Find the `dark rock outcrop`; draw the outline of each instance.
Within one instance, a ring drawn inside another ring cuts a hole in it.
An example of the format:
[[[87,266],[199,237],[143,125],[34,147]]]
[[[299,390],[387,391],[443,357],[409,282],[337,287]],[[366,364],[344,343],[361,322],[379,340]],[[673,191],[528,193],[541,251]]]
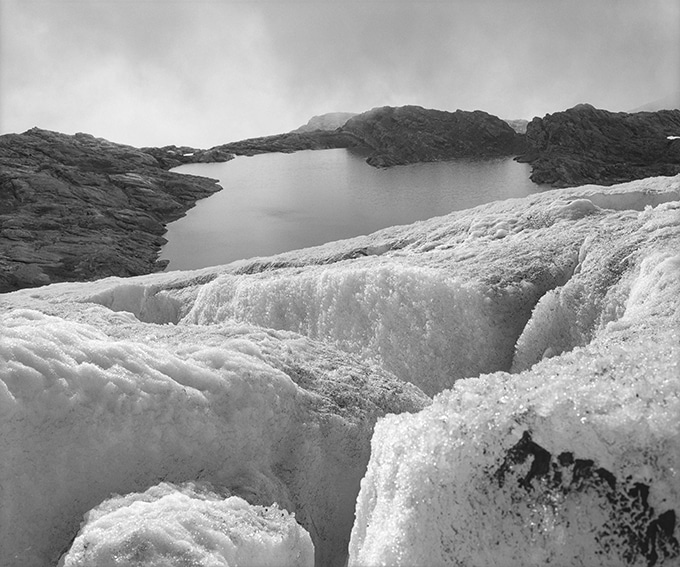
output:
[[[462,111],[450,112],[426,109],[418,106],[377,108],[353,117],[339,131],[352,135],[358,144],[370,148],[372,152],[367,161],[370,165],[381,167],[421,162],[427,162],[466,157],[488,157],[516,155],[523,150],[523,137],[517,133],[503,120],[482,111]]]
[[[332,131],[315,130],[310,132],[292,132],[269,136],[248,139],[217,146],[208,150],[197,151],[192,161],[219,161],[207,159],[211,153],[251,156],[259,154],[279,152],[284,153],[291,153],[302,150],[314,150],[352,147],[357,145],[357,141],[352,137],[338,130]]]
[[[574,186],[589,183],[607,185],[658,175],[674,175],[680,172],[680,140],[667,138],[680,135],[680,110],[664,110],[656,112],[616,113],[598,109],[586,104],[581,104],[562,112],[547,115],[542,118],[535,118],[528,124],[526,137],[531,149],[518,160],[531,163],[533,168],[531,179],[538,184],[549,184],[557,187]]]
[[[392,107],[385,106],[351,117],[344,125],[334,130],[293,131],[289,133],[250,139],[218,146],[208,151],[218,151],[241,155],[252,155],[271,152],[293,152],[301,150],[339,148],[363,148],[370,154],[366,163],[378,167],[444,160],[463,157],[491,157],[517,155],[525,150],[524,137],[516,133],[505,121],[481,111],[468,112],[459,110],[453,113],[414,106]],[[203,153],[199,152],[193,158],[199,160]]]
[[[112,275],[131,276],[162,270],[167,263],[157,261],[159,249],[164,243],[165,224],[180,217],[198,200],[219,190],[216,180],[173,173],[166,170],[177,165],[201,159],[200,151],[189,148],[140,149],[111,142],[81,133],[72,136],[34,128],[22,134],[0,135],[0,292],[57,282],[89,280]]]

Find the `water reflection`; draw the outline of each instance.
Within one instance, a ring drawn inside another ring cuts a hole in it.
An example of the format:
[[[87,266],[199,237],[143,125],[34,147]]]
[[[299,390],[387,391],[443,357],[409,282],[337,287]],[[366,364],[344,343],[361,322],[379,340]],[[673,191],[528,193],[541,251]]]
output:
[[[160,256],[171,261],[168,269],[189,269],[227,263],[236,259],[268,255],[367,233],[392,225],[405,224],[496,200],[524,196],[543,189],[529,181],[530,166],[507,158],[484,160],[460,160],[377,169],[366,165],[362,153],[340,149],[319,151],[304,151],[293,154],[265,154],[252,157],[241,157],[226,163],[185,165],[173,171],[218,178],[225,189],[198,203],[184,218],[168,225],[167,242]]]

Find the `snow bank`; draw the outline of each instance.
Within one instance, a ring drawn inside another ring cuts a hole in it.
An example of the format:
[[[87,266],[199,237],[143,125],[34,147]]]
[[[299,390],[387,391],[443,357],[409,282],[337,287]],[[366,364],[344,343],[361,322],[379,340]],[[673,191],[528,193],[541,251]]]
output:
[[[277,329],[291,330],[314,338],[331,342],[340,348],[381,364],[401,378],[416,384],[430,395],[450,386],[457,377],[476,374],[497,364],[496,339],[506,329],[494,327],[494,317],[484,315],[486,296],[481,286],[460,281],[439,270],[394,262],[373,262],[366,260],[331,266],[258,275],[248,277],[225,275],[204,287],[186,321],[207,324],[228,320],[242,320]]]
[[[674,227],[657,232],[655,241],[632,266],[619,316],[599,326],[588,345],[538,363],[531,370],[515,376],[500,373],[457,382],[453,389],[438,396],[433,405],[414,416],[390,416],[377,423],[369,466],[357,503],[357,516],[350,546],[350,565],[438,565],[495,566],[592,565],[677,565],[680,560],[680,531],[676,525],[680,506],[680,307],[680,256],[676,255],[680,241],[680,208],[676,206]],[[539,318],[549,318],[539,304]]]
[[[320,564],[343,564],[353,519],[354,502],[369,456],[369,444],[375,419],[387,412],[419,410],[429,401],[413,387],[409,388],[380,369],[368,367],[334,349],[289,333],[277,333],[242,325],[215,328],[144,324],[125,311],[116,313],[95,305],[61,304],[52,308],[63,313],[58,317],[19,308],[0,314],[0,455],[1,513],[0,547],[3,551],[3,565],[22,567],[53,564],[77,531],[80,517],[111,494],[141,491],[163,479],[173,483],[202,479],[260,506],[275,503],[292,513],[311,534]]]
[[[313,539],[316,565],[344,564],[361,480],[372,457],[358,500],[351,549],[353,564],[447,564],[483,565],[658,564],[677,556],[678,380],[680,177],[643,180],[609,188],[591,186],[555,191],[497,203],[324,246],[197,271],[49,286],[0,296],[0,538],[3,565],[22,567],[54,565],[79,530],[79,518],[111,495],[144,491],[160,482],[205,481],[252,504],[290,511]],[[412,383],[439,397],[417,416],[397,415],[380,421],[370,448],[374,425],[384,414],[420,411],[431,401]]]
[[[182,567],[188,565],[235,567],[312,567],[314,563],[314,549],[309,534],[295,522],[294,517],[276,506],[269,507],[251,506],[244,500],[234,496],[226,498],[193,483],[177,486],[167,483],[161,483],[140,494],[113,497],[87,513],[80,531],[68,553],[62,559],[58,567],[105,567],[124,564],[142,564],[147,567]]]
[[[603,192],[602,187],[558,192],[486,206],[416,224],[382,231],[371,238],[348,241],[344,253],[326,246],[315,250],[326,253],[326,258],[309,258],[306,265],[297,266],[289,253],[290,262],[266,262],[223,275],[202,287],[184,321],[204,325],[233,320],[252,322],[266,327],[291,330],[331,344],[384,366],[401,379],[414,383],[430,396],[450,387],[459,379],[500,370],[522,370],[539,360],[552,342],[554,355],[589,341],[591,331],[605,306],[594,298],[589,320],[583,312],[578,326],[569,322],[571,306],[594,294],[606,294],[616,280],[609,272],[626,268],[614,265],[639,245],[645,234],[645,207],[662,207],[678,198],[678,181],[652,182],[645,180]],[[545,336],[525,329],[539,299],[543,312],[557,314],[554,325],[567,325],[573,332],[554,328]]]

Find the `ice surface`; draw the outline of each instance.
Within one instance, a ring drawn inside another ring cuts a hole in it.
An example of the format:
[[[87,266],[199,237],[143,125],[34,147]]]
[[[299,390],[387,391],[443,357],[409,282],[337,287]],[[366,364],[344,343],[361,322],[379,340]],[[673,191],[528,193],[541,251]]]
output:
[[[651,564],[677,557],[678,384],[680,177],[648,179],[609,188],[590,186],[553,191],[490,205],[323,246],[201,270],[49,286],[0,295],[0,548],[7,566],[52,566],[68,548],[83,515],[114,494],[140,493],[159,483],[207,482],[254,505],[278,506],[292,514],[313,539],[316,565],[343,565],[358,503],[351,547],[352,564],[443,564],[490,565]],[[375,421],[388,413],[399,414],[380,420],[369,449]],[[438,397],[431,402],[416,386]]]
[[[225,497],[193,483],[177,486],[167,483],[162,483],[141,493],[113,497],[87,513],[80,531],[69,551],[62,559],[58,567],[108,567],[112,565],[143,565],[147,567],[184,567],[188,565],[198,565],[206,567],[312,567],[314,563],[314,550],[309,534],[295,522],[294,517],[275,506],[269,507],[253,506],[235,496]]]
[[[2,494],[0,543],[4,565],[28,566],[53,564],[78,529],[79,518],[111,494],[144,490],[162,479],[172,482],[203,480],[261,506],[276,503],[296,516],[312,537],[320,564],[343,563],[353,519],[354,503],[369,456],[369,444],[374,422],[383,413],[420,410],[428,401],[422,394],[378,368],[372,368],[335,349],[289,333],[275,332],[240,324],[203,327],[145,324],[127,312],[113,312],[98,305],[60,303],[42,308],[60,313],[59,317],[34,310],[11,309],[1,314],[0,369],[0,483]]]
[[[438,396],[433,405],[416,415],[383,418],[376,427],[368,471],[362,483],[350,548],[350,565],[464,565],[468,566],[677,565],[680,560],[680,538],[676,521],[680,506],[680,234],[680,209],[677,204],[662,211],[646,212],[640,238],[621,271],[621,264],[609,264],[610,273],[583,265],[584,279],[547,295],[537,307],[518,348],[539,353],[547,346],[552,350],[546,359],[517,376],[499,373],[457,382],[453,389]],[[616,258],[617,245],[610,247]]]
[[[678,180],[659,181],[645,180],[603,192],[601,187],[548,193],[521,200],[510,200],[404,227],[391,228],[365,239],[355,239],[339,245],[311,249],[305,265],[291,254],[279,256],[291,261],[266,262],[223,275],[203,286],[185,320],[202,325],[228,320],[247,321],[278,329],[286,329],[332,343],[342,349],[378,362],[401,378],[415,384],[431,395],[450,387],[457,379],[502,370],[520,369],[537,361],[550,346],[546,343],[537,357],[528,337],[514,351],[537,302],[544,297],[542,309],[552,311],[560,309],[546,294],[571,282],[561,300],[579,301],[579,295],[606,294],[614,280],[610,271],[625,270],[625,266],[609,266],[614,262],[622,263],[644,239],[644,208],[678,200]],[[543,343],[552,339],[555,354],[586,342],[602,307],[599,303],[591,308],[591,321],[582,313],[581,327],[562,338],[560,329],[552,329],[552,337],[540,337]],[[574,271],[585,272],[573,279]]]

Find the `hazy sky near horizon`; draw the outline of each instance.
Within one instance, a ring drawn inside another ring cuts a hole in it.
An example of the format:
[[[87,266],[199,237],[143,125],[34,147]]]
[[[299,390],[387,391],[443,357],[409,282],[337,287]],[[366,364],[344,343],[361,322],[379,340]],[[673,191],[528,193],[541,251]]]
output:
[[[504,118],[531,118],[586,102],[608,110],[627,111],[680,91],[680,0],[445,0],[439,1],[331,0],[0,0],[0,133],[21,132],[34,126],[69,133],[81,131],[135,146],[176,144],[205,147],[249,137],[286,132],[306,122],[313,115],[335,111],[361,112],[377,106],[413,104],[445,110],[484,110]]]

